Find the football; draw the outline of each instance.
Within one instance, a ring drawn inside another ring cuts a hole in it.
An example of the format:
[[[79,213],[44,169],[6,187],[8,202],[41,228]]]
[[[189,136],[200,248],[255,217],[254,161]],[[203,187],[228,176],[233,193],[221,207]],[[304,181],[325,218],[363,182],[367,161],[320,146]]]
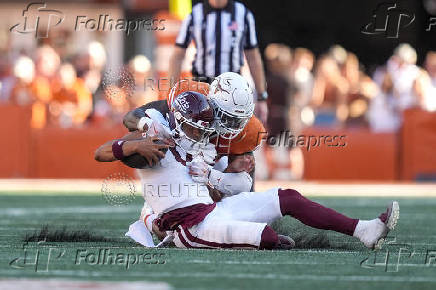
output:
[[[138,169],[144,169],[154,167],[149,164],[149,163],[145,157],[137,153],[134,153],[134,154],[127,156],[121,160],[120,161],[127,166]],[[123,137],[122,140],[134,140],[141,139],[142,137],[141,133],[137,132],[132,132]],[[155,144],[165,144],[162,140],[157,140],[153,142],[157,143]],[[159,150],[163,152],[165,154],[167,150],[168,149],[164,148]]]

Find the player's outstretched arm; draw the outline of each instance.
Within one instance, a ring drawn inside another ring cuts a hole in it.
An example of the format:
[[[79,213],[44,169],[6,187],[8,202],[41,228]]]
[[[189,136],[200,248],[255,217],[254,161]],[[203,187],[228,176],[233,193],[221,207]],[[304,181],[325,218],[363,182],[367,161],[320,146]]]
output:
[[[99,147],[95,152],[95,160],[101,162],[110,162],[115,161],[118,159],[114,156],[112,148],[115,141],[116,142],[120,142],[123,140],[112,140],[107,142]],[[132,154],[136,153],[136,144],[131,141],[127,141],[123,143],[122,149],[124,156],[128,156]]]
[[[147,131],[147,122],[141,122],[141,118],[146,118],[146,110],[151,109],[155,109],[160,112],[164,117],[169,110],[166,100],[161,100],[159,101],[155,101],[148,103],[129,112],[124,116],[123,121],[124,126],[130,131],[140,130],[141,131]]]
[[[149,136],[142,138],[141,132],[134,132],[125,136],[121,139],[111,140],[100,146],[95,152],[95,160],[101,162],[111,162],[120,159],[120,156],[128,156],[137,153],[145,157],[150,164],[157,164],[161,158],[163,158],[165,154],[160,149],[167,149],[171,145],[169,141],[158,139],[160,138]],[[162,141],[166,144],[156,144],[157,139]]]

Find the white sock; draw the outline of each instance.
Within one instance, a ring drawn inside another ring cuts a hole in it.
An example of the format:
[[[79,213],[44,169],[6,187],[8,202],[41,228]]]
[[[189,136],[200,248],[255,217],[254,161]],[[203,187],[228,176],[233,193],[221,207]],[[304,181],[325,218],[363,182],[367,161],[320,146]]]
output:
[[[357,225],[353,234],[354,237],[356,237],[368,247],[372,247],[374,244],[378,239],[385,229],[385,226],[383,222],[378,218],[371,220],[359,220],[359,221]]]
[[[365,230],[371,222],[372,221],[364,220],[359,220],[357,226],[356,224],[355,232],[354,230],[353,236],[360,239],[364,233],[365,231]]]

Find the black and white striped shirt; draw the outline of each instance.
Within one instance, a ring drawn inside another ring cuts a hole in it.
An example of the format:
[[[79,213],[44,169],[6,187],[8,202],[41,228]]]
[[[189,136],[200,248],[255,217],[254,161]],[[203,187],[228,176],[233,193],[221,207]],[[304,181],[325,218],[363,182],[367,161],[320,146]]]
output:
[[[193,6],[192,12],[183,22],[176,41],[176,45],[180,47],[187,48],[193,39],[197,49],[192,68],[193,75],[197,77],[214,77],[225,72],[240,72],[240,69],[243,64],[243,50],[254,48],[258,46],[256,35],[254,18],[252,12],[247,9],[242,3],[229,0],[227,6],[221,9],[215,9],[210,6],[207,0]]]

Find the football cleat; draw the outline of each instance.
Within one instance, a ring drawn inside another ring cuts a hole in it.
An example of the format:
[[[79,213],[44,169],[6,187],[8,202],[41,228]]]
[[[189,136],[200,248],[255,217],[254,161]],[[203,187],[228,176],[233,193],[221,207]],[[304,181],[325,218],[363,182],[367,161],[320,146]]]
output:
[[[399,205],[397,201],[393,201],[389,206],[387,209],[386,214],[386,219],[384,222],[385,228],[382,235],[380,237],[377,241],[374,246],[374,250],[380,250],[385,241],[385,239],[390,230],[394,230],[394,229],[398,222],[400,212]]]
[[[282,235],[279,234],[278,236],[279,240],[279,244],[276,249],[279,250],[288,250],[294,248],[296,244],[294,240],[288,236]]]

